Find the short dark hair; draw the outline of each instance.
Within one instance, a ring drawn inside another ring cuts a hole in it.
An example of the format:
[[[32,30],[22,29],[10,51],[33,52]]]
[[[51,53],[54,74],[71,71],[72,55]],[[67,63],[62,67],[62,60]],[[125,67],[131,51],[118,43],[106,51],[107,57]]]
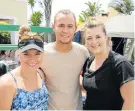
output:
[[[76,24],[76,16],[75,15],[71,10],[67,9],[62,9],[61,11],[60,9],[54,17],[54,24],[57,16],[57,15],[61,13],[66,15],[70,14],[74,15],[73,16]]]

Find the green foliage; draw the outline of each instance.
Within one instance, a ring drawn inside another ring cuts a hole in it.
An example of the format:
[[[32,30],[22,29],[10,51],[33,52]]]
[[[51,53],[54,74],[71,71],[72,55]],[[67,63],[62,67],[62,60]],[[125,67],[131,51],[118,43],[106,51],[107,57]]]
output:
[[[89,8],[84,11],[83,10],[79,16],[79,20],[80,22],[84,22],[88,20],[90,18],[88,17],[93,17],[97,15],[102,12],[103,12],[101,9],[101,4],[98,4],[97,2],[93,2],[87,1],[89,2],[85,3],[88,7]]]
[[[82,11],[80,16],[79,14],[79,20],[80,22],[84,22],[88,19],[89,15],[89,13],[84,11]]]
[[[38,26],[43,22],[41,21],[45,21],[46,24],[45,25],[46,27],[50,27],[51,13],[52,10],[51,9],[53,0],[29,0],[28,4],[32,7],[31,8],[33,14],[30,19],[31,25]],[[37,2],[40,6],[40,9],[43,11],[40,11],[44,14],[39,13],[41,12],[35,12],[38,14],[35,14],[33,10],[35,7],[34,7]],[[44,17],[45,20],[43,20]]]
[[[79,22],[85,22],[85,17],[84,19],[83,15],[79,15]]]
[[[36,0],[28,0],[28,4],[32,6],[33,7],[34,7],[35,1]]]
[[[28,0],[28,4],[32,7],[31,8],[33,14],[33,9],[36,2],[34,1],[36,0]]]
[[[93,3],[89,1],[86,3],[85,3],[88,7],[89,8],[85,11],[88,12],[89,16],[93,16],[91,17],[95,16],[101,12],[101,4],[97,5],[99,4],[97,2],[93,2]]]
[[[6,31],[0,31],[0,44],[6,44],[10,43],[10,33]]]
[[[110,5],[108,6],[113,8],[120,13],[128,15],[131,15],[134,10],[134,2],[131,0],[111,0],[113,1],[109,4]]]
[[[30,19],[31,25],[35,26],[39,26],[41,24],[42,20],[42,16],[43,16],[40,11],[36,11],[38,12],[34,12],[31,17]]]
[[[28,3],[31,7],[32,14],[30,20],[31,25],[35,26],[39,26],[40,25],[42,21],[41,22],[42,18],[42,15],[40,11],[36,11],[36,12],[33,11],[36,1],[34,0],[28,0]]]

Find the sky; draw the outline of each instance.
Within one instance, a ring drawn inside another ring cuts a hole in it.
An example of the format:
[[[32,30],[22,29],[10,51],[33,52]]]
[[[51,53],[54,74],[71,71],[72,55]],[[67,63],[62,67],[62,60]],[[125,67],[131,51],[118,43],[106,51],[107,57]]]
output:
[[[51,23],[53,23],[53,18],[56,13],[61,9],[69,9],[75,13],[77,19],[78,21],[78,16],[81,12],[82,11],[87,9],[87,5],[84,4],[87,3],[89,1],[95,1],[99,3],[100,4],[102,4],[102,8],[106,13],[108,5],[108,2],[109,4],[110,0],[53,0],[52,5],[52,10],[51,19]],[[28,4],[28,19],[30,18],[31,12],[30,6]],[[35,7],[35,11],[37,11],[41,10],[40,6],[36,5]],[[44,24],[45,23],[41,24],[44,25]]]

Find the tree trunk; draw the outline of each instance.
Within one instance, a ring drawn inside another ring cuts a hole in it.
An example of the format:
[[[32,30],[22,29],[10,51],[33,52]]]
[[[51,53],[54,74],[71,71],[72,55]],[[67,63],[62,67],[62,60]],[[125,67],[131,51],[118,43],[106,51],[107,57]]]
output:
[[[50,21],[51,15],[52,9],[51,11],[52,5],[52,0],[44,0],[44,4],[45,10],[44,11],[46,24],[46,27],[50,27]],[[48,33],[47,32],[48,42],[51,42],[52,41],[51,36],[51,35],[52,34]]]

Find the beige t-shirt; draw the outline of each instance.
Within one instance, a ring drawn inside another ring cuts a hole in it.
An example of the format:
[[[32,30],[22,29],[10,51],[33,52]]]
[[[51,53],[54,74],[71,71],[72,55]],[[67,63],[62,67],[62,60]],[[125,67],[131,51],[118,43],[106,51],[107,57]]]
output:
[[[82,108],[82,97],[80,88],[79,77],[83,66],[86,59],[89,55],[89,54],[86,48],[82,45],[73,42],[73,46],[71,50],[67,53],[61,53],[56,51],[54,47],[54,44],[56,43],[50,43],[45,46],[45,53],[43,62],[42,67],[46,75],[46,82],[49,93],[49,110],[81,110]]]

